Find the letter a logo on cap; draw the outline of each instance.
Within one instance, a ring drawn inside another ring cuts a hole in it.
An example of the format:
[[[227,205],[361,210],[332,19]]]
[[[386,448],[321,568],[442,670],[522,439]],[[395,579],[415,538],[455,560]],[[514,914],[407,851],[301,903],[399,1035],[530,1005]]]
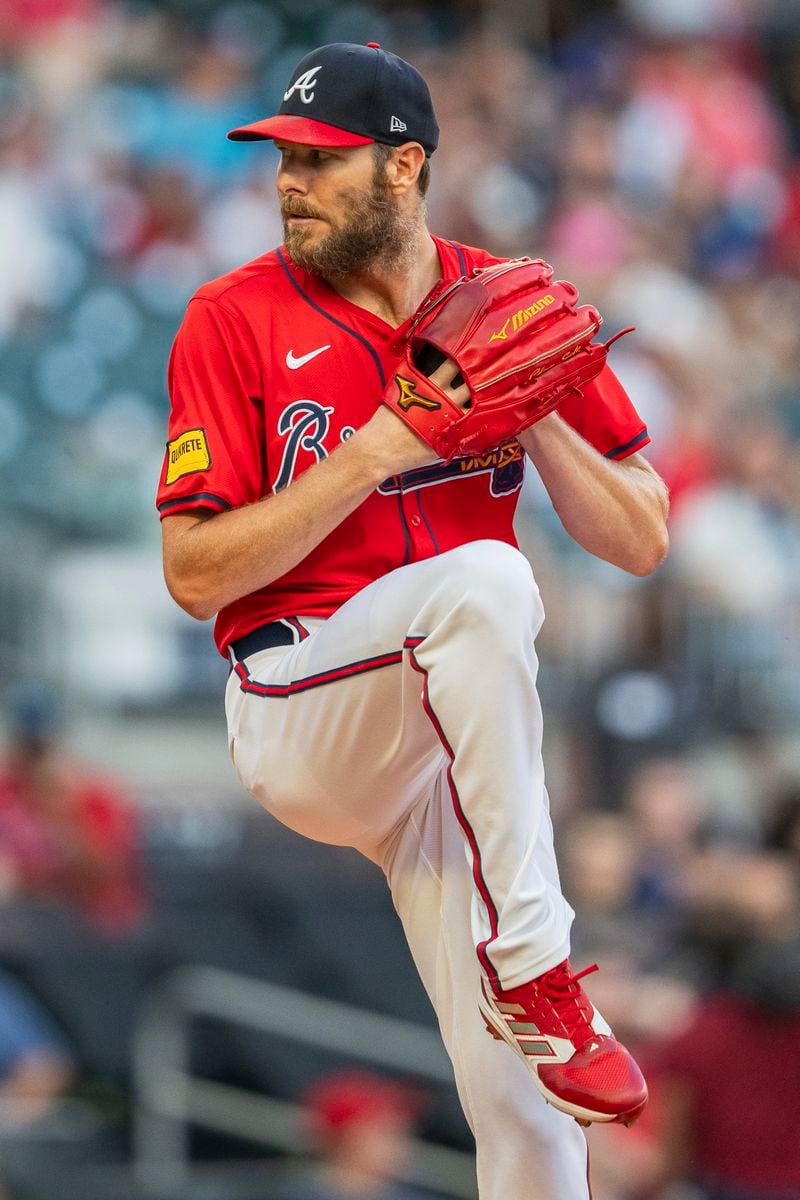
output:
[[[283,101],[287,102],[295,91],[299,91],[301,100],[304,104],[310,104],[314,98],[314,91],[310,90],[315,86],[317,73],[321,70],[321,65],[312,68],[302,73],[289,88],[284,94]]]

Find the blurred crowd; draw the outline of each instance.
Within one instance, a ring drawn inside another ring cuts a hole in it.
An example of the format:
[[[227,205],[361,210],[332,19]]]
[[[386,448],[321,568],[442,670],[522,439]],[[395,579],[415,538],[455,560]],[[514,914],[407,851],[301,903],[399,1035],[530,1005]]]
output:
[[[429,79],[444,136],[432,163],[431,228],[500,253],[544,254],[605,312],[607,325],[638,327],[614,356],[655,437],[652,455],[673,489],[675,573],[734,613],[778,612],[797,582],[798,308],[800,304],[800,118],[797,7],[781,0],[623,1],[601,5],[524,5],[512,32],[503,8],[450,5],[281,4],[241,0],[219,3],[6,0],[0,20],[0,364],[2,375],[0,465],[15,508],[45,512],[72,534],[141,537],[147,516],[136,500],[152,496],[154,449],[163,438],[164,356],[189,294],[199,283],[279,243],[271,145],[231,145],[224,136],[231,126],[274,110],[295,59],[310,45],[338,39],[379,40],[412,58]]]
[[[800,1149],[792,1128],[800,1028],[800,178],[800,8],[794,0],[651,0],[381,4],[320,0],[4,0],[0,10],[0,471],[8,518],[62,546],[104,540],[136,547],[157,542],[153,498],[166,428],[165,358],[188,297],[198,285],[279,243],[271,144],[231,145],[226,130],[275,111],[291,67],[310,47],[335,40],[376,41],[412,60],[429,80],[442,130],[428,202],[433,231],[501,253],[544,256],[604,313],[608,330],[637,326],[614,350],[614,363],[654,438],[646,453],[672,490],[671,558],[651,581],[632,581],[570,546],[535,479],[522,496],[519,540],[533,561],[549,614],[542,636],[544,704],[550,718],[548,768],[566,891],[577,911],[574,963],[602,962],[586,989],[650,1068],[654,1101],[636,1130],[591,1130],[596,1200],[798,1200]],[[68,912],[105,945],[127,945],[149,927],[151,899],[138,862],[153,835],[119,786],[66,758],[36,691],[8,694],[9,746],[0,774],[0,906]],[[0,974],[0,1109],[17,1094],[35,1107],[75,1087],[87,1064],[23,979]],[[298,1199],[328,1195],[318,1175]]]
[[[166,422],[165,360],[188,297],[199,284],[280,242],[274,194],[272,144],[231,144],[227,129],[275,110],[293,63],[311,46],[335,39],[380,40],[412,59],[429,78],[444,135],[433,162],[429,223],[435,231],[503,253],[543,255],[604,312],[608,330],[637,326],[614,351],[614,364],[652,431],[650,455],[672,492],[672,555],[660,579],[668,591],[666,649],[732,722],[793,727],[800,712],[799,538],[800,446],[800,101],[797,88],[800,14],[792,0],[611,0],[604,4],[424,4],[171,0],[7,0],[0,17],[0,467],[10,514],[60,547],[103,541],[135,547],[156,545],[152,498]],[[543,650],[585,676],[612,656],[642,604],[642,593],[575,554],[532,478],[520,521],[552,614]]]
[[[158,820],[146,808],[137,813],[123,785],[72,754],[50,697],[31,683],[10,693],[6,714],[12,732],[0,776],[0,1147],[48,1144],[69,1096],[96,1110],[105,1155],[110,1134],[119,1141],[132,1097],[132,1041],[151,988],[181,964],[208,964],[424,1022],[432,1016],[416,981],[380,875],[350,852],[305,843],[256,813],[234,817],[238,829],[223,863],[176,840],[157,851]],[[587,803],[554,815],[564,889],[577,914],[572,940],[572,963],[602,967],[586,984],[592,999],[643,1064],[651,1089],[651,1103],[635,1128],[593,1127],[589,1132],[594,1200],[796,1200],[800,1192],[800,1148],[789,1128],[800,1076],[800,781],[761,796],[761,819],[736,820],[715,808],[705,776],[690,755],[651,755],[630,768],[613,808]],[[304,1053],[243,1031],[222,1039],[200,1028],[192,1055],[197,1073],[291,1098],[304,1106],[294,1152],[312,1156],[314,1164],[277,1173],[263,1200],[421,1200],[429,1194],[401,1183],[416,1150],[410,1135],[421,1122],[427,1135],[465,1145],[458,1119],[427,1102],[422,1081],[411,1087],[368,1072],[331,1071],[318,1047]],[[23,1157],[21,1197],[54,1200],[49,1184],[28,1192],[30,1163]],[[116,1104],[91,1096],[99,1084],[112,1088]],[[214,816],[205,816],[206,841],[213,844]],[[348,949],[357,935],[362,952],[355,964]],[[224,1188],[212,1200],[230,1200]]]

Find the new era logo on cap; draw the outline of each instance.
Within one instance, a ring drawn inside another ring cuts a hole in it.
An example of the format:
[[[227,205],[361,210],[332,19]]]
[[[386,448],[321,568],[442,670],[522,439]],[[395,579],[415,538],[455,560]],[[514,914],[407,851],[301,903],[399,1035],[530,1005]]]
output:
[[[233,140],[257,140],[273,138],[316,146],[356,146],[377,142],[399,146],[408,140],[420,143],[428,156],[437,148],[439,132],[427,84],[413,66],[374,43],[363,46],[351,43],[333,43],[311,52],[296,66],[277,115],[231,131],[227,136]]]

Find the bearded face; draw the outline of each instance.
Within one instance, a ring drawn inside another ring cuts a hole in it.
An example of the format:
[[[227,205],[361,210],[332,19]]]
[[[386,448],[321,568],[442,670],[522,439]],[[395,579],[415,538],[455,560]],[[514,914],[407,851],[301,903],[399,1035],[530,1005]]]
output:
[[[298,195],[284,195],[281,204],[285,246],[294,263],[314,274],[330,279],[361,275],[379,266],[383,268],[398,264],[410,250],[416,225],[415,219],[401,212],[390,190],[383,163],[376,159],[370,184],[365,188],[349,188],[338,190],[324,212]],[[329,227],[320,236],[318,224],[304,225],[290,220],[291,216],[315,218]]]

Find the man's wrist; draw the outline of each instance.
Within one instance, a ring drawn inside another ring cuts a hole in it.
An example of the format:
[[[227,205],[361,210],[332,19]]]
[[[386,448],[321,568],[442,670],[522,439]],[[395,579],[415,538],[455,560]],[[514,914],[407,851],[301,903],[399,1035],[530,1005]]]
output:
[[[529,454],[543,448],[563,431],[564,423],[554,410],[535,423],[519,433],[517,436],[525,451]]]
[[[518,437],[524,437],[534,439],[551,436],[551,431],[562,421],[555,410],[548,413],[521,432]]]
[[[343,445],[342,449],[358,464],[357,469],[363,475],[364,483],[376,488],[393,473],[383,445],[375,430],[367,423],[354,433]]]

